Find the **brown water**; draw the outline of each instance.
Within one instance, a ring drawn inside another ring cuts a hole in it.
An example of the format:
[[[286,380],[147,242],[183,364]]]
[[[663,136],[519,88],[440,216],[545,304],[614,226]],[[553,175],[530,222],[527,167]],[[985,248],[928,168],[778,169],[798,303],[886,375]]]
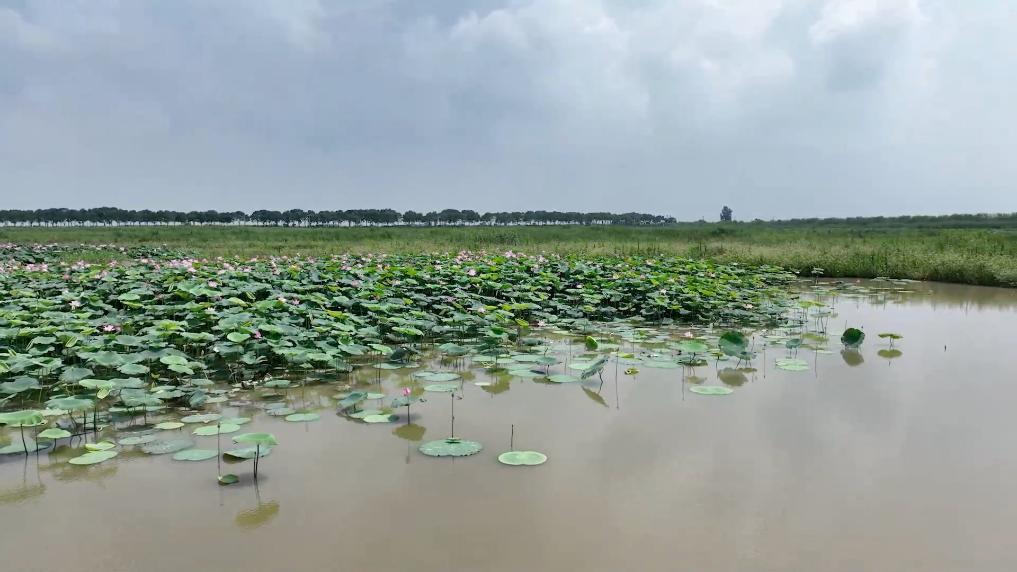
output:
[[[465,383],[464,399],[456,402],[456,434],[486,446],[477,456],[452,460],[424,457],[415,443],[393,434],[396,424],[367,425],[334,415],[330,387],[289,391],[290,400],[327,403],[318,422],[296,424],[260,414],[244,430],[272,431],[281,443],[262,463],[258,486],[250,483],[251,462],[229,466],[243,481],[231,487],[217,486],[215,461],[187,463],[131,452],[90,468],[65,463],[79,450],[0,458],[0,550],[4,571],[94,570],[171,571],[341,570],[492,571],[549,570],[872,571],[1000,571],[1017,569],[1012,533],[1017,517],[1017,387],[1010,365],[1017,305],[1017,291],[945,285],[917,285],[914,293],[884,302],[839,298],[829,329],[839,332],[845,324],[864,326],[869,335],[858,356],[841,356],[835,335],[828,354],[799,350],[812,369],[802,373],[773,368],[785,349],[770,346],[731,396],[690,394],[679,370],[644,369],[633,378],[605,370],[601,404],[575,384],[549,385],[513,378],[507,391],[492,395],[471,383],[488,377],[482,370]],[[448,436],[450,397],[428,393],[429,402],[414,406],[415,424],[426,428],[425,441]],[[516,425],[516,448],[542,450],[551,459],[541,467],[505,467],[495,457],[508,448],[510,424]],[[876,354],[886,346],[873,334],[890,330],[903,334],[900,357],[889,361]],[[391,395],[402,373],[384,372],[384,387]],[[695,371],[718,386],[714,364]],[[200,446],[214,448],[214,438],[199,437]]]

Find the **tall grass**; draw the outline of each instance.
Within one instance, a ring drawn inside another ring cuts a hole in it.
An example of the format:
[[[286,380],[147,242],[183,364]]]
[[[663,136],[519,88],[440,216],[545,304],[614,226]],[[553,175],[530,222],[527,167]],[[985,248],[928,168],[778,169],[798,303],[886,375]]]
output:
[[[675,255],[749,264],[771,264],[808,273],[815,267],[823,268],[827,277],[892,277],[986,285],[1017,286],[1017,231],[1011,228],[972,228],[854,227],[842,225],[787,226],[767,223],[721,224],[703,223],[661,227],[579,226],[534,227],[312,228],[205,227],[71,228],[0,228],[0,242],[113,243],[124,246],[161,245],[195,252],[203,256],[305,255],[318,256],[349,252],[370,253],[452,252],[462,250],[553,252],[565,254]]]

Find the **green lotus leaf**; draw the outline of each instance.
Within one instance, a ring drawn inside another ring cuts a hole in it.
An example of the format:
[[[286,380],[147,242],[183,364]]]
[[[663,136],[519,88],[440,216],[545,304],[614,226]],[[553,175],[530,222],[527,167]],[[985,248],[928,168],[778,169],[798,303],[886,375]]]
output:
[[[790,358],[780,359],[776,360],[776,367],[781,370],[798,372],[803,371],[807,371],[811,368],[805,360]]]
[[[176,452],[173,456],[173,460],[182,461],[201,461],[211,459],[216,457],[218,453],[214,450],[192,448]]]
[[[243,425],[250,422],[252,418],[246,417],[232,417],[230,418],[223,418],[219,421],[223,424],[238,425]]]
[[[571,375],[565,374],[555,374],[547,377],[548,380],[555,383],[571,383],[578,382],[581,380],[579,378]]]
[[[186,425],[182,422],[172,421],[171,421],[157,423],[154,427],[155,429],[164,430],[171,430],[178,429]]]
[[[702,395],[728,395],[734,392],[733,390],[727,387],[713,386],[705,386],[697,385],[689,388],[691,392]]]
[[[218,477],[218,483],[221,485],[228,485],[235,484],[240,481],[236,474],[225,474]]]
[[[118,452],[111,450],[101,450],[99,451],[94,451],[69,459],[68,463],[76,465],[89,465],[99,463],[113,458],[117,456]]]
[[[198,436],[213,436],[219,434],[229,434],[240,430],[240,426],[231,424],[221,423],[221,422],[215,425],[204,425],[196,428],[192,433]]]
[[[320,415],[316,413],[294,413],[289,415],[285,416],[285,420],[289,422],[309,422],[318,420],[320,417]]]
[[[252,433],[246,433],[232,437],[233,442],[240,444],[252,444],[264,446],[266,445],[271,446],[279,445],[274,435],[262,432],[256,432]]]
[[[157,436],[152,434],[147,434],[145,435],[131,436],[118,440],[118,444],[122,446],[131,446],[149,443],[158,440]]]
[[[47,407],[58,409],[62,409],[70,412],[83,410],[93,408],[93,401],[89,399],[69,397],[51,399],[46,403]]]
[[[45,418],[40,411],[34,410],[22,410],[5,413],[0,413],[0,425],[7,425],[13,427],[32,427],[41,425],[45,423]]]
[[[47,439],[53,439],[53,440],[70,437],[73,435],[68,431],[60,428],[52,427],[40,432],[36,437]]]
[[[397,416],[385,414],[374,414],[370,415],[367,415],[362,418],[363,421],[367,423],[386,423],[395,421],[399,418]]]
[[[212,413],[206,414],[195,414],[186,416],[180,419],[181,422],[186,423],[206,423],[218,421],[222,418],[222,414]]]
[[[544,376],[543,372],[526,369],[513,369],[508,371],[508,374],[514,377],[527,378],[531,379]]]
[[[158,440],[147,443],[142,446],[141,450],[147,454],[156,455],[174,453],[186,449],[191,448],[195,445],[192,440],[185,438],[179,438],[181,439]]]
[[[456,391],[459,387],[459,385],[454,383],[434,383],[423,386],[424,391],[431,392],[452,392]]]
[[[263,458],[269,455],[274,447],[263,444],[260,448],[260,454],[258,453],[259,447],[257,446],[252,446],[232,449],[224,452],[224,456],[231,457],[237,459],[244,459],[248,460],[253,459],[257,456]]]
[[[677,348],[684,353],[697,354],[705,353],[709,351],[709,347],[703,342],[695,340],[688,340],[677,343]]]
[[[498,460],[503,464],[514,466],[530,466],[541,465],[547,461],[547,456],[542,453],[534,451],[509,451],[499,455]]]
[[[288,407],[282,407],[270,409],[266,411],[267,414],[272,416],[285,417],[296,413],[295,409]]]
[[[735,357],[739,356],[742,352],[746,350],[748,345],[748,340],[743,333],[735,331],[728,331],[721,335],[718,341],[718,345],[720,349],[724,354]]]
[[[850,348],[856,348],[860,346],[864,340],[865,334],[862,330],[855,328],[847,328],[843,333],[841,337],[841,341],[844,346]]]
[[[419,448],[420,452],[426,455],[436,457],[443,457],[447,456],[458,457],[474,455],[482,449],[482,445],[474,441],[462,440],[455,438],[449,438],[424,443]]]
[[[84,445],[87,450],[92,451],[104,451],[109,450],[115,448],[116,444],[108,441],[102,441],[104,442],[92,443],[87,443]]]

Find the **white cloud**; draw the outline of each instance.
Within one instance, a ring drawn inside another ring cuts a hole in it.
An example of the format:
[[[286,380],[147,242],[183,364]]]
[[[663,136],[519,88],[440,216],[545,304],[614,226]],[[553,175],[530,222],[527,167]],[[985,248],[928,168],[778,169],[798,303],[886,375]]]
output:
[[[996,127],[1017,121],[1007,54],[1017,54],[1017,40],[1001,32],[1017,24],[1013,11],[935,0],[446,0],[432,4],[403,0],[268,0],[180,1],[0,0],[0,192],[11,206],[118,203],[126,207],[203,208],[388,206],[423,210],[455,204],[479,209],[560,208],[668,211],[684,218],[713,217],[717,201],[733,202],[740,217],[922,210],[1017,209],[1017,197],[1003,192],[1015,169],[1004,153],[984,152],[986,136],[997,150],[1014,149],[1014,136]],[[979,147],[977,176],[965,171],[960,151]],[[963,202],[947,191],[972,184]]]

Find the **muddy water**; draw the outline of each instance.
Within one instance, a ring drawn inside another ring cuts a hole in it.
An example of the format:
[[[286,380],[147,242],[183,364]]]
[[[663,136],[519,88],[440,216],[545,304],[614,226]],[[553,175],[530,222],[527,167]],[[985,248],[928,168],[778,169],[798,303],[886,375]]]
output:
[[[218,487],[215,461],[188,463],[133,452],[88,468],[65,464],[76,451],[0,458],[0,551],[4,570],[240,570],[517,571],[521,570],[902,571],[996,571],[1017,569],[1012,533],[1017,517],[1017,385],[1011,367],[1017,291],[942,285],[918,285],[911,294],[878,298],[838,298],[829,330],[839,332],[845,324],[864,326],[869,335],[859,355],[841,354],[834,335],[827,354],[798,350],[811,367],[802,373],[775,369],[784,347],[768,347],[731,396],[702,396],[691,393],[679,370],[642,369],[634,378],[606,369],[598,401],[576,384],[550,385],[514,378],[503,392],[492,394],[472,382],[492,379],[481,369],[465,382],[463,399],[455,402],[456,434],[485,444],[479,455],[452,460],[422,456],[410,430],[393,435],[399,424],[368,425],[334,415],[331,387],[288,390],[290,401],[325,404],[319,422],[293,424],[260,413],[244,430],[274,432],[281,444],[262,463],[257,487],[250,482],[251,462],[228,467],[241,477],[241,485]],[[414,424],[425,429],[424,441],[448,436],[450,397],[428,393],[429,402],[414,406]],[[516,424],[516,448],[543,450],[551,459],[541,467],[505,467],[495,460],[509,446],[509,425]],[[889,360],[877,354],[886,347],[873,333],[890,330],[903,334],[900,357]],[[382,388],[393,395],[404,372],[383,372]],[[710,385],[720,385],[714,364],[695,370]],[[215,447],[214,437],[198,437],[199,446]]]

